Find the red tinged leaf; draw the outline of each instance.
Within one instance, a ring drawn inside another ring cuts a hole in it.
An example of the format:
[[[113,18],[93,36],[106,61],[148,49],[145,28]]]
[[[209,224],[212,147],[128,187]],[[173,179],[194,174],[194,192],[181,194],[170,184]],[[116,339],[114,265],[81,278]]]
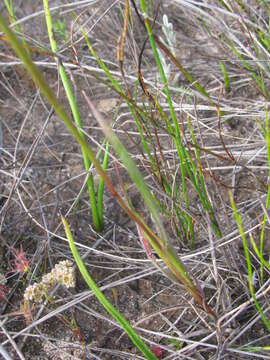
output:
[[[13,248],[12,251],[14,258],[14,259],[9,262],[10,270],[11,273],[24,273],[28,271],[30,266],[29,262],[26,257],[22,247],[21,245],[20,250]]]
[[[162,359],[163,356],[165,352],[165,350],[158,346],[153,346],[152,345],[151,350],[153,353],[159,360]]]

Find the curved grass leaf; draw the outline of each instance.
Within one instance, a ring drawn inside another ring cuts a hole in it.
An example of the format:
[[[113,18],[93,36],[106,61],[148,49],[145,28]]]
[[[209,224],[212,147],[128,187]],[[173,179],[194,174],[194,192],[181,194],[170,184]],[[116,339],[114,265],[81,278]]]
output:
[[[84,264],[74,243],[72,235],[68,224],[65,218],[62,215],[62,220],[72,253],[78,267],[87,285],[91,288],[98,300],[102,305],[114,319],[118,322],[134,344],[149,360],[156,360],[156,357],[142,340],[129,323],[118,311],[108,300],[104,294],[101,291],[88,272]]]

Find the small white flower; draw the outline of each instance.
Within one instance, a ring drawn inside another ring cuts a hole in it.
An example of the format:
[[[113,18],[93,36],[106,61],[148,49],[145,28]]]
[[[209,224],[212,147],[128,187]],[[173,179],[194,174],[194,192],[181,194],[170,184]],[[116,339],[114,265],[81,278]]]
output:
[[[38,303],[42,302],[44,295],[44,288],[42,284],[40,283],[34,283],[34,284],[27,287],[25,291],[24,296],[25,301],[32,301]]]
[[[54,276],[53,272],[50,272],[50,273],[43,275],[41,283],[47,288],[53,287],[55,284],[56,286],[57,280]]]
[[[38,303],[42,302],[43,299],[48,291],[57,284],[65,285],[67,288],[71,287],[75,287],[75,270],[71,261],[65,260],[55,265],[55,266],[50,273],[43,275],[42,279],[40,283],[35,283],[27,287],[25,291],[24,296],[25,301],[32,301]]]
[[[57,282],[69,288],[70,287],[75,287],[75,271],[71,262],[67,260],[66,261],[62,261],[55,266],[55,270]]]

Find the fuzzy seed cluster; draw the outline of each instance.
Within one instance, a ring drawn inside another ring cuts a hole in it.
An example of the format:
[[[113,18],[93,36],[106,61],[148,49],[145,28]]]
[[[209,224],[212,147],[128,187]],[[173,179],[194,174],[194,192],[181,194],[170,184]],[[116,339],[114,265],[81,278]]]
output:
[[[60,284],[68,288],[75,287],[75,270],[71,261],[67,260],[64,260],[55,265],[51,272],[43,276],[41,282],[32,284],[28,286],[25,291],[24,296],[25,301],[30,301],[38,303],[41,303],[44,298],[50,289],[56,285]]]

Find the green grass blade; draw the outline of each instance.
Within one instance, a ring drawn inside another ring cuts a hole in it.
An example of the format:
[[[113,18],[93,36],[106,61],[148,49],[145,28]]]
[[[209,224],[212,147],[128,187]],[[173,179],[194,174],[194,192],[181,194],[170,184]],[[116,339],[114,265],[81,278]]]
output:
[[[10,22],[12,23],[16,22],[16,18],[13,5],[12,0],[4,0],[4,2],[10,17]],[[16,25],[15,27],[17,32],[21,34],[22,38],[22,42],[26,51],[29,53],[29,52],[25,38],[23,34],[23,33],[22,29],[20,25]]]
[[[84,135],[81,130],[82,126],[82,123],[78,108],[77,103],[73,94],[70,82],[64,67],[60,62],[59,65],[59,72],[69,103],[75,122],[78,126],[80,135],[84,140]],[[91,207],[94,226],[95,230],[100,232],[103,228],[103,219],[100,219],[99,215],[103,213],[97,210],[97,206],[93,176],[92,174],[88,174],[88,180],[87,180],[89,196]],[[56,54],[58,52],[58,48],[57,43],[54,37],[53,28],[53,24],[51,16],[49,7],[48,0],[43,0],[46,21],[49,38],[52,51]],[[82,151],[85,169],[88,171],[90,167],[91,163],[85,151]]]
[[[265,260],[265,259],[261,257],[261,254],[251,234],[250,235],[250,242],[252,246],[255,253],[263,266],[265,266],[268,271],[270,271],[270,263]]]
[[[223,61],[218,62],[220,63],[220,67],[224,78],[225,89],[228,94],[230,91],[230,82],[229,77],[227,72],[226,67]]]
[[[16,19],[13,6],[12,1],[6,0],[4,0],[4,2],[10,17],[12,23],[16,21]]]
[[[268,330],[269,332],[270,330],[270,322],[266,317],[263,312],[261,307],[256,297],[253,285],[253,273],[250,256],[248,247],[244,231],[243,229],[241,216],[238,214],[234,200],[231,192],[229,192],[230,200],[233,211],[238,227],[241,237],[243,245],[246,260],[248,272],[248,279],[249,289],[255,305],[257,310],[261,317],[264,323]]]
[[[231,12],[231,10],[227,4],[222,0],[218,0],[219,3],[230,12]]]
[[[232,43],[228,38],[228,43],[234,53],[239,59],[243,65],[249,72],[256,83],[262,94],[267,98],[267,93],[266,93],[264,84],[263,80],[258,77],[256,73],[251,67],[241,54]]]
[[[270,180],[269,182],[270,176],[270,142],[269,121],[269,116],[267,108],[266,109],[266,119],[265,123],[266,137],[266,147],[267,151],[268,167],[268,184],[266,202],[266,210],[270,209],[269,208],[270,202]],[[261,231],[260,236],[260,256],[259,256],[261,263],[260,273],[261,279],[262,284],[263,282],[263,261],[264,243],[264,239],[265,229],[267,218],[265,213],[264,215],[263,222]]]
[[[129,337],[133,343],[142,353],[147,359],[152,360],[157,360],[156,356],[152,352],[142,340],[137,332],[133,329],[129,323],[108,300],[104,294],[101,291],[88,272],[81,258],[73,240],[72,234],[66,219],[62,216],[62,220],[65,230],[66,234],[73,256],[82,276],[89,287],[93,291],[95,295],[98,300],[111,316],[118,322]]]
[[[103,178],[100,178],[98,187],[97,200],[97,208],[101,227],[103,228],[104,226],[103,206],[103,202],[104,186],[104,182]],[[108,166],[109,156],[109,143],[110,142],[106,141],[106,146],[103,161],[102,166],[104,171],[106,171]]]

